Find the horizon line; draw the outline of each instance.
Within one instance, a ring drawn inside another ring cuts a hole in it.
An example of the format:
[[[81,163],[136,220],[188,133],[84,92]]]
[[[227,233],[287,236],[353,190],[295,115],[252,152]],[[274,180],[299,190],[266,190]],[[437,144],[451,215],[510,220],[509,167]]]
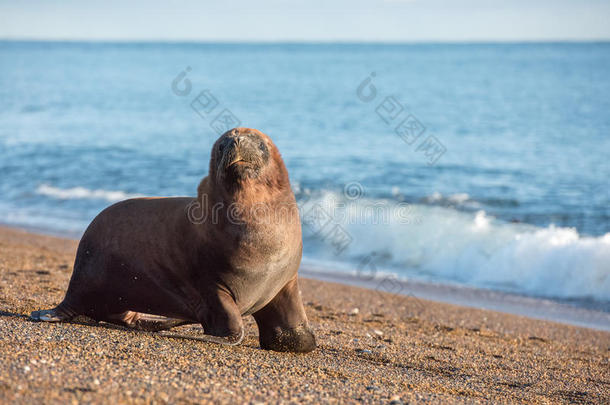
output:
[[[467,40],[329,40],[259,40],[187,39],[73,39],[47,38],[22,38],[0,37],[0,42],[44,43],[105,44],[155,44],[178,45],[182,44],[203,45],[221,44],[232,45],[348,45],[433,45],[438,44],[449,45],[453,44],[458,45],[513,44],[581,44],[610,43],[610,38],[586,39],[497,39],[481,40],[477,39]]]

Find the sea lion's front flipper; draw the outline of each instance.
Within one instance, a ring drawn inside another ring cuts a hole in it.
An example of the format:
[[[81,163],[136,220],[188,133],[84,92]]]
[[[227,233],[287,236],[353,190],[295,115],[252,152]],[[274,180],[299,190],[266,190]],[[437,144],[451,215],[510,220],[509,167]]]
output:
[[[275,351],[308,352],[316,348],[315,336],[309,327],[305,312],[299,292],[297,278],[295,277],[284,286],[271,302],[253,315],[258,325],[259,331],[259,340],[262,348]]]
[[[229,293],[222,289],[219,289],[204,298],[203,302],[205,302],[198,311],[198,316],[205,332],[205,336],[196,339],[198,340],[228,345],[237,345],[241,343],[245,334],[241,314],[233,298]]]

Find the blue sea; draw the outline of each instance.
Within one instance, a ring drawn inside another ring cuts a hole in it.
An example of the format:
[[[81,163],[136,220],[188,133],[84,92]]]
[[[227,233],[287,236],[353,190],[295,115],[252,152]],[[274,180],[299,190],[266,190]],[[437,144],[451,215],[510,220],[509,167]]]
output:
[[[301,211],[304,225],[304,266],[378,280],[388,278],[488,290],[586,305],[610,312],[610,43],[442,44],[253,44],[4,42],[0,42],[0,219],[1,223],[78,237],[98,212],[115,201],[136,196],[194,195],[198,183],[207,172],[211,145],[223,130],[237,125],[259,129],[271,136],[282,152]]]

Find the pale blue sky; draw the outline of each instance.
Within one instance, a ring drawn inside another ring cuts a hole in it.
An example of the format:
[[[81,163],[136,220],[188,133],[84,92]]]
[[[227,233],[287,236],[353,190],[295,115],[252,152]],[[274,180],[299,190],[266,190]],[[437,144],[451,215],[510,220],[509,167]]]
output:
[[[119,1],[46,0],[20,1],[0,0],[0,38],[28,39],[112,40],[279,41],[491,41],[556,40],[589,40],[610,39],[610,0],[603,0],[350,0],[325,1],[321,0],[199,1],[192,0],[170,1],[155,0]]]

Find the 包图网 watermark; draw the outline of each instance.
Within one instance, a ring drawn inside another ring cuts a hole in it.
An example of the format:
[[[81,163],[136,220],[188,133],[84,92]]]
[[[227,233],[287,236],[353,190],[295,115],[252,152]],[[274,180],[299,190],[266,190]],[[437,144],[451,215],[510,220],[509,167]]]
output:
[[[384,123],[393,128],[395,134],[399,136],[407,145],[411,146],[417,144],[415,151],[423,153],[426,158],[428,165],[435,165],[447,150],[438,138],[432,135],[425,137],[423,136],[426,130],[425,126],[412,114],[408,113],[400,102],[392,95],[385,97],[374,110]],[[356,93],[359,100],[365,103],[369,103],[377,98],[377,89],[372,82],[376,75],[374,71],[368,76],[357,86]]]
[[[192,110],[200,117],[208,122],[210,127],[219,135],[221,135],[230,129],[241,126],[241,121],[227,108],[222,107],[217,97],[213,95],[209,89],[204,89],[193,98],[190,104]],[[182,97],[186,97],[190,95],[192,91],[192,82],[186,77],[193,69],[189,66],[175,77],[171,84],[171,90],[177,96]]]

